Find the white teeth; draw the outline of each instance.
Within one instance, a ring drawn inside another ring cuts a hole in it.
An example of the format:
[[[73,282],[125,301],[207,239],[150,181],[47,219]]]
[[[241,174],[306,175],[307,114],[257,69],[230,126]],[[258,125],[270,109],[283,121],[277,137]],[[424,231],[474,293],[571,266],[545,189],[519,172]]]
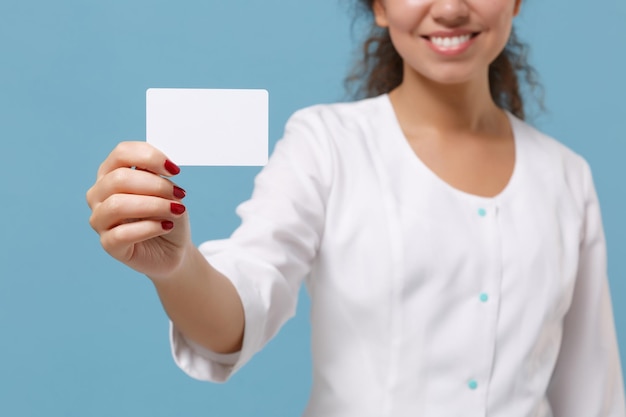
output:
[[[461,45],[469,41],[472,35],[467,35],[451,37],[431,37],[430,39],[433,44],[442,49],[456,49]]]

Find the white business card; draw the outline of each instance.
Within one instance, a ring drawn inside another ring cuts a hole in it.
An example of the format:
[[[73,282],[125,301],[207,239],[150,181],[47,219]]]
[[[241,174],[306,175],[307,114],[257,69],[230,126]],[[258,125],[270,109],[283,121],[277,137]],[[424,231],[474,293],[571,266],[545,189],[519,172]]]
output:
[[[193,89],[151,88],[146,91],[146,134],[148,142],[166,154],[168,158],[178,165],[197,166],[259,166],[267,164],[268,156],[269,100],[267,90],[235,89]]]

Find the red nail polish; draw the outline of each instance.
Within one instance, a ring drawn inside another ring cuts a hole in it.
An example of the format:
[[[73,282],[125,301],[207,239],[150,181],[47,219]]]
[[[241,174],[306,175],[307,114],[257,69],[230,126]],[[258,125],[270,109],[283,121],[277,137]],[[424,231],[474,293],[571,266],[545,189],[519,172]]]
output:
[[[168,160],[165,161],[164,166],[167,171],[173,175],[178,175],[176,174],[180,173],[180,168],[175,164],[168,159]]]
[[[186,209],[184,205],[177,203],[171,203],[171,212],[176,215],[179,215],[184,213]]]
[[[162,221],[162,228],[165,230],[169,230],[173,229],[174,225],[175,224],[171,221]]]
[[[186,194],[185,190],[177,186],[174,186],[173,193],[173,195],[177,198],[181,199],[185,197],[186,195]]]

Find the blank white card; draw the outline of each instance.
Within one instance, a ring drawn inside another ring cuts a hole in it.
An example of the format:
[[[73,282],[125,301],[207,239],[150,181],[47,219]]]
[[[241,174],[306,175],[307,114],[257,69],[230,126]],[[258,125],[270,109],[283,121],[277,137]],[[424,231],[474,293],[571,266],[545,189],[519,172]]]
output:
[[[151,88],[146,91],[146,134],[148,142],[165,153],[176,165],[198,166],[259,166],[267,164],[268,153],[269,98],[267,90],[221,89],[189,89]]]

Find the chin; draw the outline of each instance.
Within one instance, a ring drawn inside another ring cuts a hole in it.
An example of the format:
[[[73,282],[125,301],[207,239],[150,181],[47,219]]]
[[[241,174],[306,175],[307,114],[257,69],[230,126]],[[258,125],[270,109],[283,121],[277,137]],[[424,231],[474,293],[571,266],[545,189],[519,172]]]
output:
[[[444,69],[431,70],[417,73],[417,78],[427,82],[448,86],[463,85],[470,84],[479,78],[472,70],[463,70],[459,68],[442,68]]]
[[[434,83],[445,85],[460,85],[470,83],[473,79],[470,77],[466,77],[454,74],[439,74],[428,79]]]

